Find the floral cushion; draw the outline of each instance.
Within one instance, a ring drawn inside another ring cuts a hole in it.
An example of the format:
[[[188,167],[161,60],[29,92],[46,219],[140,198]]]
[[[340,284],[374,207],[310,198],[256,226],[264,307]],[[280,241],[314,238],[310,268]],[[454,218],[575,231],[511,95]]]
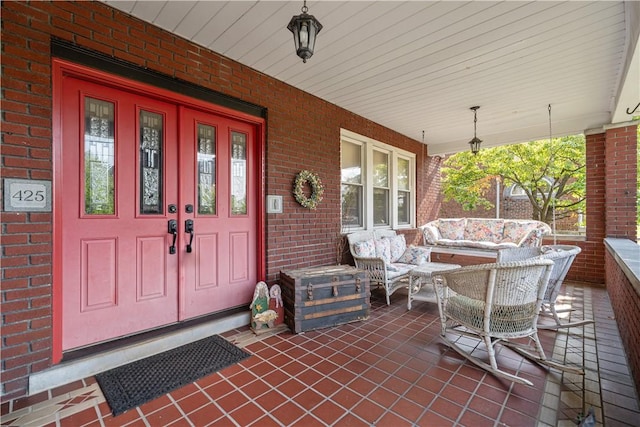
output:
[[[522,239],[525,236],[533,229],[537,226],[535,224],[523,222],[511,221],[506,221],[504,225],[503,236],[502,242],[519,243]]]
[[[496,243],[500,242],[503,238],[504,221],[497,219],[490,219],[486,220],[480,219],[468,219],[466,224],[464,236],[464,240],[481,241],[487,241]]]
[[[365,240],[360,242],[353,243],[354,252],[356,256],[369,258],[370,257],[376,257],[376,250],[374,242],[374,239]]]
[[[397,261],[402,256],[406,249],[406,241],[404,235],[401,234],[393,237],[385,238],[389,240],[390,246],[390,258],[392,263]]]
[[[374,239],[375,249],[375,256],[383,259],[387,263],[391,263],[391,255],[390,240],[387,238],[380,239]]]
[[[466,219],[439,219],[439,228],[440,234],[443,239],[459,240],[464,238],[464,234]]]
[[[398,260],[398,262],[407,264],[420,265],[430,261],[431,248],[412,246],[409,246]]]

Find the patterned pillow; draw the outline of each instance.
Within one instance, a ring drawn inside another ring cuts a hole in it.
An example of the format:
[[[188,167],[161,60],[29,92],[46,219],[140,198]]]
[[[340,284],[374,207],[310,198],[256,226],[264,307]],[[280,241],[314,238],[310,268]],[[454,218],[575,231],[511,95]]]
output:
[[[368,258],[372,257],[376,257],[376,250],[374,242],[374,239],[371,239],[363,241],[354,243],[354,251],[356,256]]]
[[[504,221],[497,219],[468,219],[465,228],[464,239],[474,241],[487,241],[496,243],[500,242],[503,238]]]
[[[402,256],[406,249],[406,241],[404,235],[401,234],[396,236],[387,238],[390,243],[390,256],[391,262],[396,262]]]
[[[442,239],[460,240],[464,239],[465,219],[439,219],[439,228],[440,234]]]
[[[518,244],[531,230],[531,229],[535,228],[535,224],[524,222],[506,221],[504,225],[503,236],[502,242],[510,242]]]
[[[374,239],[375,249],[375,256],[383,259],[387,263],[391,263],[391,253],[390,242],[388,238],[384,238],[380,239]]]
[[[419,247],[411,245],[406,250],[403,254],[398,260],[398,262],[403,263],[416,265],[420,265],[430,261],[431,248]]]

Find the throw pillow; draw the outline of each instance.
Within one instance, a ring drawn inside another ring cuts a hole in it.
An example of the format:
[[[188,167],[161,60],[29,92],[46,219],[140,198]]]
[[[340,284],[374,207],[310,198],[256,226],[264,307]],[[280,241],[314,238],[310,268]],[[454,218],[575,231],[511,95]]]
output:
[[[390,256],[391,262],[396,262],[402,256],[406,249],[406,241],[404,235],[401,234],[396,236],[387,238],[390,244]]]
[[[463,240],[464,238],[465,222],[467,221],[464,219],[439,219],[439,228],[440,234],[442,239],[459,240]]]
[[[411,245],[407,248],[403,254],[398,260],[398,262],[403,263],[416,265],[420,265],[430,261],[431,248],[419,247]]]
[[[386,237],[381,239],[374,239],[375,249],[375,256],[383,259],[387,263],[391,263],[391,256],[390,241]]]
[[[376,257],[376,250],[375,245],[373,239],[363,241],[354,243],[354,251],[356,256],[363,257],[367,258]]]
[[[464,236],[465,240],[499,243],[503,238],[504,221],[499,219],[468,219],[466,225]]]
[[[518,244],[530,231],[535,225],[530,223],[524,222],[510,221],[506,221],[504,225],[503,236],[502,242],[510,242]]]

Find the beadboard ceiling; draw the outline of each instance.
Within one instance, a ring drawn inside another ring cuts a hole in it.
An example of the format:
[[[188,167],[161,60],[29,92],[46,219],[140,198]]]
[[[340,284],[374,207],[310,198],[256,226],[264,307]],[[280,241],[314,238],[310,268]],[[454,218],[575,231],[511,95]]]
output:
[[[615,1],[569,2],[535,1],[467,1],[307,1],[309,13],[315,16],[324,27],[318,36],[314,56],[305,64],[295,54],[292,35],[286,27],[292,16],[300,13],[303,1],[122,1],[105,0],[107,4],[289,84],[417,140],[426,142],[431,155],[444,154],[468,149],[468,142],[473,136],[473,112],[468,108],[479,105],[477,131],[485,147],[545,138],[549,136],[548,103],[552,106],[551,119],[554,136],[580,133],[585,130],[630,120],[627,108],[633,109],[640,100],[640,57],[638,46],[640,3]]]

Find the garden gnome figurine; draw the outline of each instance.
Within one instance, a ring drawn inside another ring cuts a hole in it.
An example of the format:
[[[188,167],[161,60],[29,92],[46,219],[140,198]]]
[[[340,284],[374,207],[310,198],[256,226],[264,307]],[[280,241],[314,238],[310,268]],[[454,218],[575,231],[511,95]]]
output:
[[[277,315],[274,323],[276,326],[280,324],[284,323],[284,310],[281,291],[281,287],[277,284],[271,286],[269,293],[271,297],[269,301],[269,309],[275,311]]]
[[[259,329],[266,325],[259,321],[257,322],[261,324],[257,328],[256,320],[256,316],[268,310],[269,306],[269,291],[266,283],[262,281],[257,283],[254,293],[253,300],[250,306],[251,311],[252,309],[251,324],[252,328]]]

